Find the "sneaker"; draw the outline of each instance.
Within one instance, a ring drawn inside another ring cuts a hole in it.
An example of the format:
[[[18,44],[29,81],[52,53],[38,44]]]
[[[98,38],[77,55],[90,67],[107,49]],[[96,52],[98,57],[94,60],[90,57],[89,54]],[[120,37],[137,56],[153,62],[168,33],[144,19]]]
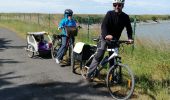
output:
[[[57,64],[60,64],[60,62],[58,58],[55,59],[55,60]]]

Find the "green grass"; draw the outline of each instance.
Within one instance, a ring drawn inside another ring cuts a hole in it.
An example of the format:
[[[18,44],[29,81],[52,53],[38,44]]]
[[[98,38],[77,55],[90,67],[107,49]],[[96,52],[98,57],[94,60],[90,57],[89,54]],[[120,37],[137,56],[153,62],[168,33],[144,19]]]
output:
[[[162,41],[159,45],[155,45],[155,44],[148,40],[142,39],[136,39],[135,42],[135,48],[133,52],[132,51],[132,47],[130,46],[125,46],[125,51],[121,54],[123,62],[124,63],[129,65],[133,71],[135,75],[136,86],[136,90],[134,91],[139,91],[145,94],[151,95],[155,98],[159,100],[166,100],[170,97],[169,96],[167,88],[169,87],[170,89],[170,48]],[[30,23],[22,21],[14,20],[0,20],[0,26],[8,28],[18,33],[21,37],[25,37],[26,32],[39,31],[47,31],[53,33],[56,31],[56,27],[52,26],[50,28],[48,27],[42,26],[36,23]],[[78,36],[76,40],[78,41],[82,41],[88,43],[93,43],[87,39],[87,30],[85,29],[81,29]],[[99,34],[99,30],[96,30],[96,29],[91,31],[94,35],[95,36]],[[93,36],[90,36],[90,38],[93,37]]]
[[[48,30],[44,28],[39,26],[38,25],[33,23],[29,23],[29,26],[28,23],[14,20],[1,20],[0,23],[1,23],[0,26],[3,27],[8,28],[18,33],[21,37],[25,38],[25,34],[28,32],[31,32],[34,31],[32,32],[37,31],[46,31]]]
[[[124,53],[120,55],[122,55],[123,62],[128,64],[132,69],[135,75],[136,83],[136,88],[142,90],[142,92],[147,93],[152,93],[156,98],[160,98],[162,91],[168,91],[166,90],[170,84],[170,50],[163,46],[160,48],[159,48],[153,44],[149,44],[148,41],[144,42],[145,41],[139,41],[139,38],[136,42],[134,51],[132,53],[131,48],[132,47],[126,47]],[[167,96],[168,98],[168,94],[164,94],[166,98]],[[159,93],[159,97],[158,95]],[[148,45],[145,45],[146,44]]]

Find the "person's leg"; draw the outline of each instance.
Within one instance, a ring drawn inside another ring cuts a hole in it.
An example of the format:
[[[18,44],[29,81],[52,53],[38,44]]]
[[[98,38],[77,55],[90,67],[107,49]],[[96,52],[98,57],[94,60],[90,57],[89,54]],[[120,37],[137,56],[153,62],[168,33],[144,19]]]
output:
[[[57,58],[58,60],[62,60],[66,49],[66,45],[67,37],[66,36],[62,36],[62,44],[57,53]]]
[[[90,77],[97,67],[99,63],[102,59],[104,55],[106,47],[106,42],[103,38],[102,40],[102,37],[100,37],[100,40],[97,46],[97,52],[94,58],[93,59],[91,64],[90,64],[88,72],[86,76],[87,78],[91,78]]]

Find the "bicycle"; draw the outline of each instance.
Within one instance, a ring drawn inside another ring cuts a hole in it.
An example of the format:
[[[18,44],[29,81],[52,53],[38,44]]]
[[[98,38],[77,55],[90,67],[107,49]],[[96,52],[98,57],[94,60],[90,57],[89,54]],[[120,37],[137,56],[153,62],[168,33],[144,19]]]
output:
[[[127,44],[130,42],[128,41],[121,40],[115,41],[117,40],[113,40],[112,39],[111,44],[117,44],[112,48],[107,48],[106,52],[113,53],[109,56],[106,55],[104,58],[97,67],[96,69],[91,76],[91,79],[93,79],[98,76],[100,75],[100,71],[107,66],[105,66],[112,58],[114,62],[114,63],[109,69],[107,73],[106,80],[105,79],[107,87],[111,96],[115,99],[121,100],[125,100],[129,98],[132,94],[134,90],[135,80],[134,81],[134,76],[130,68],[126,65],[122,64],[121,59],[121,58],[118,54],[118,52],[120,44]],[[82,67],[81,73],[83,77],[87,74],[89,67],[88,67],[90,64],[96,53],[96,52],[86,61],[85,66]]]
[[[76,27],[64,27],[64,28],[66,31],[68,35],[68,37],[66,43],[66,47],[67,51],[66,49],[65,52],[66,50],[65,55],[68,54],[67,56],[68,56],[68,64],[70,65],[72,61],[71,61],[73,56],[73,52],[74,42],[73,37],[77,35],[77,31],[78,31]],[[52,58],[55,59],[57,55],[57,51],[58,51],[62,44],[62,38],[61,40],[62,36],[63,35],[59,35],[53,34],[52,44],[51,53]],[[68,50],[68,53],[67,52]]]

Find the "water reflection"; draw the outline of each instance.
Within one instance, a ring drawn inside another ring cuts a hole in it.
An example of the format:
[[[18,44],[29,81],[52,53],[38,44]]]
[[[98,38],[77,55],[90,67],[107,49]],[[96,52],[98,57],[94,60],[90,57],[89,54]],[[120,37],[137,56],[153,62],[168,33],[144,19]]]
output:
[[[154,42],[156,41],[156,42],[160,41],[164,41],[165,42],[170,43],[170,22],[161,22],[159,23],[141,24],[137,24],[136,29],[136,37],[141,38],[148,39]],[[124,30],[123,34],[127,33],[125,31]]]

